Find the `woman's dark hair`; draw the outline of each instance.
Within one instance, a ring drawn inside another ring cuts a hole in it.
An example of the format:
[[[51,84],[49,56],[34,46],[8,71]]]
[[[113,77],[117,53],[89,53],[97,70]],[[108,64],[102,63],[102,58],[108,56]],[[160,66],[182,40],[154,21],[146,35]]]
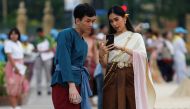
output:
[[[126,14],[124,10],[119,6],[115,5],[117,6],[114,6],[109,9],[107,15],[109,19],[109,15],[112,13],[113,13],[119,16],[124,17],[125,17],[125,13]],[[125,25],[127,30],[134,32],[134,29],[131,24],[129,18],[127,18],[126,23]],[[109,21],[109,34],[115,34],[116,32],[116,31],[111,25]]]
[[[19,41],[21,36],[19,30],[15,27],[13,28],[12,28],[8,34],[8,38],[11,39],[11,35],[14,31],[18,36],[18,39]]]
[[[168,36],[170,32],[169,31],[165,31],[167,32],[162,33],[162,37],[165,39],[168,39]]]
[[[96,13],[94,8],[88,4],[86,3],[82,4],[80,4],[75,7],[74,12],[73,12],[75,20],[77,18],[79,18],[80,20],[85,16],[91,17],[96,16]]]

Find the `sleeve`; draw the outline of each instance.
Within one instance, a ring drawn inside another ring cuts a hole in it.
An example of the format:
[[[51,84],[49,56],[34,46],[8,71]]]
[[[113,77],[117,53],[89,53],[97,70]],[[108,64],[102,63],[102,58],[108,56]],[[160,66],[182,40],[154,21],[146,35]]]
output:
[[[12,49],[11,45],[9,41],[6,41],[5,44],[5,48],[4,49],[5,53],[12,53],[13,52]]]
[[[58,57],[56,57],[59,67],[60,65],[61,70],[62,82],[74,82],[74,80],[71,68],[71,52],[72,42],[71,37],[70,35],[63,32],[58,34],[57,47],[57,54],[56,56]]]
[[[50,36],[47,36],[47,38],[50,44],[50,48],[53,48],[55,44],[55,43],[54,39]]]
[[[30,47],[30,50],[33,51],[34,49],[34,45],[31,43],[29,43]]]
[[[181,43],[179,45],[180,49],[183,53],[187,53],[187,49],[186,48],[185,43],[182,38],[179,43]]]
[[[146,55],[146,50],[143,38],[141,37],[143,36],[137,33],[134,33],[138,36],[136,36],[137,40],[135,45],[134,50],[145,55]]]

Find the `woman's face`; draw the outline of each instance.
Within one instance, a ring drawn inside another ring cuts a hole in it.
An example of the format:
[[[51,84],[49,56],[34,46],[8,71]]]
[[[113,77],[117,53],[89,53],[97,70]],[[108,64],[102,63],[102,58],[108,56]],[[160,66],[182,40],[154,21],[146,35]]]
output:
[[[167,39],[172,40],[173,35],[172,32],[168,32],[167,35]]]
[[[14,30],[10,35],[11,40],[16,41],[18,40],[18,35]]]
[[[125,31],[126,29],[125,24],[126,22],[126,18],[113,13],[112,12],[109,16],[109,21],[111,25],[116,31],[117,33],[121,33]]]

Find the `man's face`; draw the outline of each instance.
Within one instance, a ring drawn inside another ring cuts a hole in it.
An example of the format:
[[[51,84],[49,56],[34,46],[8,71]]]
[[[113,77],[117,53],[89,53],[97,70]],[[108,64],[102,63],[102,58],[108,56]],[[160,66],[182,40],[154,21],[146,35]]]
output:
[[[42,32],[38,32],[38,35],[41,37],[45,36],[44,35],[44,33]]]
[[[78,19],[76,19],[76,23],[78,27],[81,31],[83,33],[90,33],[92,29],[93,25],[93,24],[96,20],[96,16],[91,17],[85,16],[81,19],[76,18]]]

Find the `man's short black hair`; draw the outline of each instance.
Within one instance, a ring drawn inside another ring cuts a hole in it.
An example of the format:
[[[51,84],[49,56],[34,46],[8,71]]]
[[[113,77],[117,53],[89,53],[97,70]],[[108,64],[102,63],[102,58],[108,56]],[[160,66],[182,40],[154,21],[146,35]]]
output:
[[[77,18],[79,18],[80,20],[85,16],[91,17],[96,16],[96,13],[94,8],[88,4],[86,3],[82,4],[80,4],[75,7],[74,12],[73,12],[75,20]]]

